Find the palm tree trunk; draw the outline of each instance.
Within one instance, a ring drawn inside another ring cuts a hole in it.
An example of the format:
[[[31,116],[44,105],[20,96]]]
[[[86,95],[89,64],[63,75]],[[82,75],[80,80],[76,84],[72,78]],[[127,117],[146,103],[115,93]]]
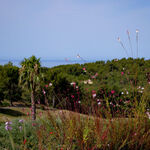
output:
[[[31,102],[32,104],[31,106],[32,110],[31,108],[32,112],[31,110],[32,116],[32,120],[35,120],[36,118],[36,110],[35,99],[35,95],[33,90],[32,89],[31,96]]]

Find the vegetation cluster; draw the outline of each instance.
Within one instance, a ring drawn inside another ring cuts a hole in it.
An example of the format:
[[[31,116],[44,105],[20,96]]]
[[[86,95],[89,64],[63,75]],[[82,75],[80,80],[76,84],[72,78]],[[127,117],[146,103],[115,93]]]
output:
[[[5,100],[10,101],[11,106],[17,101],[22,101],[31,107],[31,113],[24,112],[24,108],[21,110],[27,115],[27,119],[16,120],[12,121],[8,120],[4,123],[0,123],[0,149],[22,149],[26,150],[31,149],[36,149],[43,150],[47,149],[66,150],[92,150],[115,149],[125,150],[126,149],[149,149],[150,145],[150,92],[150,60],[127,58],[129,59],[124,58],[120,60],[116,59],[111,61],[98,61],[93,63],[77,64],[64,65],[51,68],[41,67],[40,60],[33,56],[28,59],[24,59],[21,63],[21,68],[19,68],[10,63],[0,67],[0,102],[2,107],[6,106]],[[36,118],[36,107],[38,105],[47,112],[45,116],[41,111],[40,116],[37,120]]]

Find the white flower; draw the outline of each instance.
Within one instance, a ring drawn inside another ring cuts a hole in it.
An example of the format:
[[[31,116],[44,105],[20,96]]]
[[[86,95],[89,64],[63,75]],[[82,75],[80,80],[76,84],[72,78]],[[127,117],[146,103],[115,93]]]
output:
[[[75,82],[71,82],[70,85],[75,85],[76,83]]]
[[[140,32],[138,31],[140,30],[136,29],[136,33]]]
[[[97,103],[98,102],[101,100],[97,99]]]
[[[144,87],[140,88],[143,90],[144,90]]]
[[[96,96],[96,94],[92,94],[93,98],[97,97]]]
[[[87,84],[87,81],[84,81],[84,84]]]
[[[146,112],[147,115],[150,120],[150,113],[148,112]]]
[[[93,83],[89,78],[88,83],[89,84],[93,84]]]
[[[98,105],[102,104],[100,103],[102,102],[98,102]]]
[[[82,101],[78,101],[79,105],[81,102]]]
[[[52,86],[52,83],[49,83],[49,86]]]
[[[122,96],[124,93],[125,92],[121,92]]]
[[[138,87],[137,88],[137,89],[141,89],[141,86],[140,86]]]
[[[127,90],[126,94],[129,94]]]

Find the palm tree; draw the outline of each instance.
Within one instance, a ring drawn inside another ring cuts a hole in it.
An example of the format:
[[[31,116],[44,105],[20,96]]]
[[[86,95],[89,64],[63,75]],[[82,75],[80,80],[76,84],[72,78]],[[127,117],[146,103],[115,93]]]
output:
[[[31,94],[31,106],[32,120],[35,120],[36,118],[36,106],[35,101],[36,91],[39,84],[40,78],[40,69],[41,65],[40,63],[40,59],[38,59],[34,56],[31,56],[31,57],[27,59],[25,57],[24,59],[21,63],[20,73],[20,83],[24,86],[25,86],[30,90]]]

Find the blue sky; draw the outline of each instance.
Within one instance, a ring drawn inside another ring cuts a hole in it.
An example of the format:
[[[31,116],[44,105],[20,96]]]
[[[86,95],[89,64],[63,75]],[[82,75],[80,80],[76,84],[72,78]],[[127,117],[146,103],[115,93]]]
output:
[[[127,36],[126,31],[129,30],[131,34],[131,38],[134,54],[135,57],[136,47],[135,37],[136,35],[135,29],[139,29],[139,57],[144,57],[149,60],[150,56],[150,44],[149,40],[150,36],[150,0],[0,0],[0,59],[5,59],[9,58],[20,59],[34,55],[43,59],[62,59],[67,58],[76,59],[76,55],[79,54],[86,59],[97,59],[102,60],[127,57],[124,51],[117,41],[118,36],[120,37],[131,57],[131,53]]]

